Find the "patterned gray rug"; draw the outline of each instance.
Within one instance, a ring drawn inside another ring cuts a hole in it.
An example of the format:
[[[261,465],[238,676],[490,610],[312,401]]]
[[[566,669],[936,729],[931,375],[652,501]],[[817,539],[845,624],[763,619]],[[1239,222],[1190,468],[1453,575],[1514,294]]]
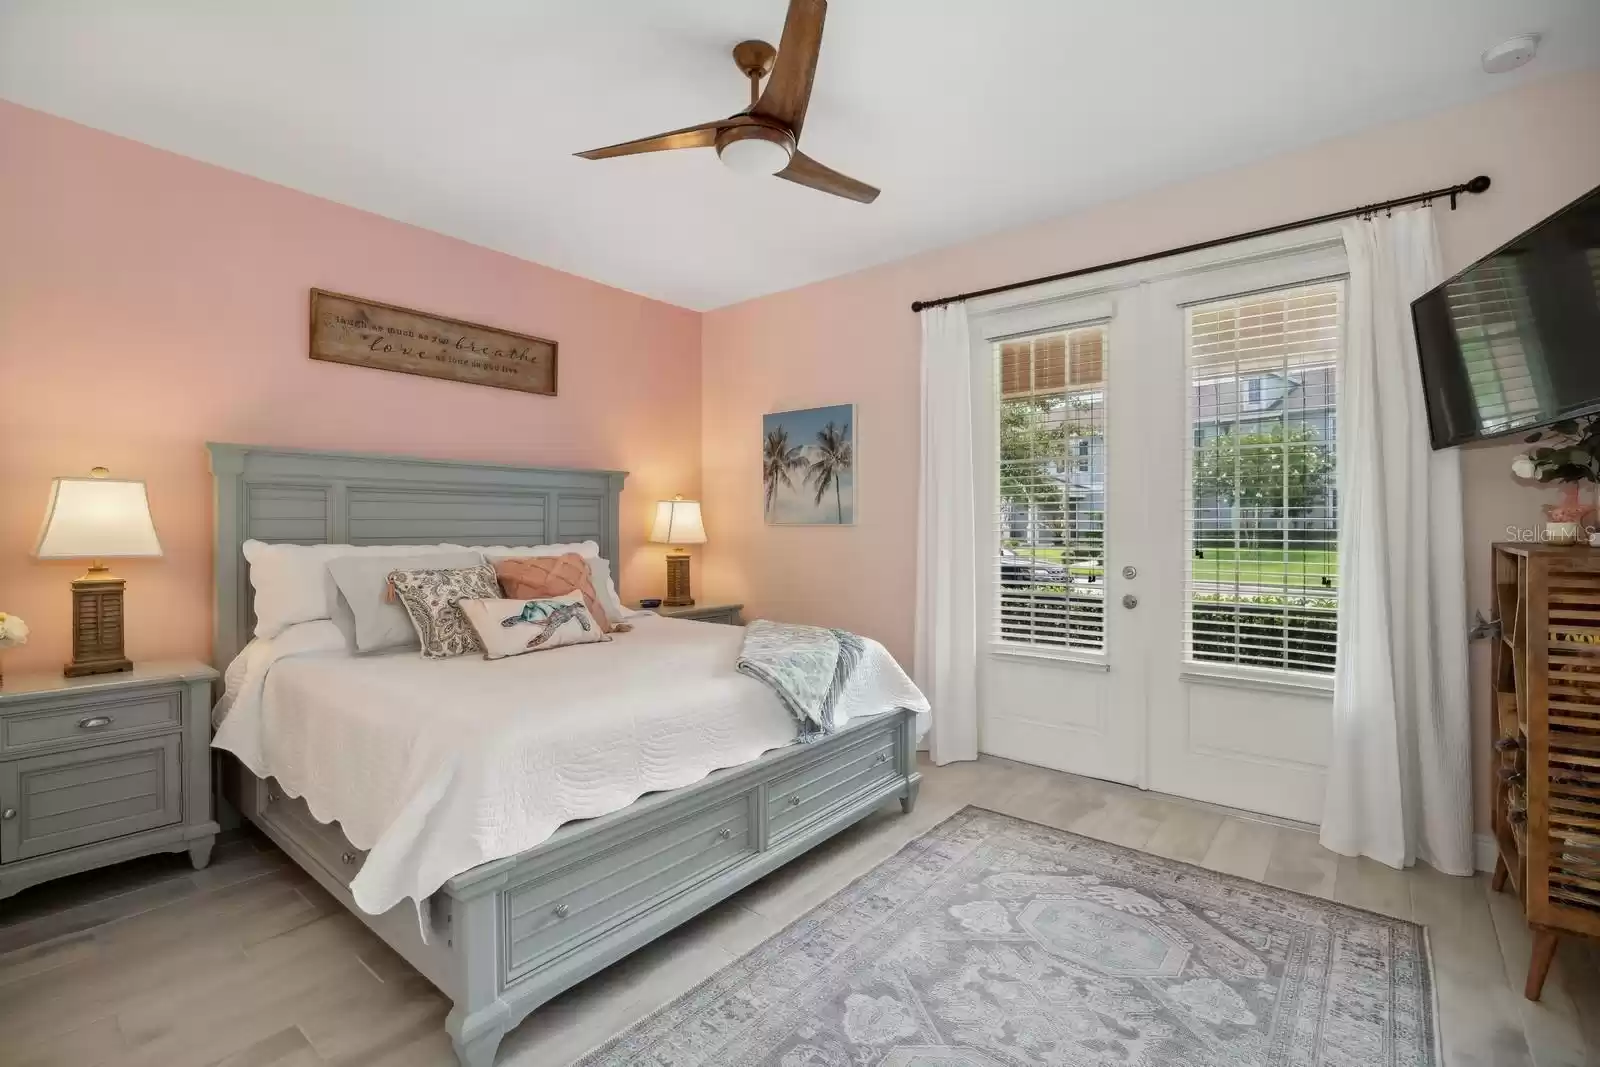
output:
[[[1045,1067],[1267,1067],[1435,1067],[1439,1064],[1432,974],[1424,930],[1417,925],[1160,858],[969,806],[733,964],[580,1061],[576,1067]]]

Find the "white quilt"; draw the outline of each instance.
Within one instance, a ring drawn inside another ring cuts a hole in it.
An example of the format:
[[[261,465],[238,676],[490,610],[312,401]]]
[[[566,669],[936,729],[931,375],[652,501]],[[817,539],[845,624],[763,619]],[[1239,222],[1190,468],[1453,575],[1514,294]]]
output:
[[[409,896],[419,903],[450,878],[482,863],[516,854],[542,842],[566,821],[610,814],[649,792],[681,787],[795,741],[796,723],[771,690],[735,670],[743,629],[642,615],[612,641],[541,652],[490,662],[475,656],[427,661],[413,651],[353,657],[333,622],[298,623],[273,639],[253,641],[229,667],[214,745],[234,753],[256,776],[274,777],[288,794],[304,798],[317,819],[339,823],[349,841],[370,854],[350,888],[359,907],[378,915]],[[839,702],[844,717],[908,707],[922,713],[919,729],[925,730],[928,703],[882,646],[867,639],[865,655]]]

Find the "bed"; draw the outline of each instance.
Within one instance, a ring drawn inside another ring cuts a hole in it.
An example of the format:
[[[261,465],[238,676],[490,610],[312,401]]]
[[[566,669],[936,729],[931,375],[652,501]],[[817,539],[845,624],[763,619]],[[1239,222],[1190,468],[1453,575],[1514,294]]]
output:
[[[363,700],[413,718],[430,685],[468,677],[472,665],[405,658],[344,659],[312,650],[276,661],[268,675],[278,713],[275,742],[280,774],[259,776],[237,760],[235,799],[242,814],[454,1002],[446,1026],[463,1067],[490,1067],[503,1035],[544,1002],[895,799],[909,813],[917,797],[918,712],[905,706],[853,717],[844,727],[809,744],[786,743],[794,724],[769,714],[740,714],[730,706],[736,684],[708,665],[699,688],[678,693],[676,707],[651,707],[649,730],[627,713],[628,693],[612,700],[610,712],[584,723],[586,741],[562,753],[560,727],[497,744],[500,762],[458,774],[468,782],[503,780],[506,767],[532,767],[526,781],[610,782],[587,763],[619,750],[651,753],[690,748],[722,769],[684,783],[679,761],[641,759],[636,778],[651,790],[608,814],[581,817],[629,798],[591,796],[605,789],[566,788],[578,818],[512,855],[492,833],[438,832],[426,855],[456,848],[446,868],[419,863],[415,842],[375,844],[354,798],[348,801],[350,836],[327,810],[313,812],[304,783],[340,774],[329,748],[368,750],[375,713],[361,714]],[[486,545],[597,541],[605,558],[616,560],[621,472],[541,469],[215,444],[209,446],[216,493],[215,660],[224,668],[248,642],[254,626],[250,583],[241,547],[245,541],[371,545],[436,544]],[[738,629],[650,616],[617,642],[519,657],[469,702],[484,713],[461,717],[453,731],[492,717],[522,672],[537,672],[541,692],[559,693],[551,665],[579,675],[592,663],[649,682],[676,663],[722,663],[737,650]],[[463,816],[481,826],[494,798],[486,794]],[[477,857],[463,847],[496,857],[459,870]],[[415,820],[420,827],[438,820],[434,811]]]

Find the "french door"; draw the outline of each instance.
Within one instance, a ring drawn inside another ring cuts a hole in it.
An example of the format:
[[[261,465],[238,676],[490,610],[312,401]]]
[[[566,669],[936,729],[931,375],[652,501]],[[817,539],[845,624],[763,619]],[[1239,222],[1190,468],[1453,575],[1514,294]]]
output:
[[[994,755],[1312,823],[1320,817],[1328,738],[1338,590],[1336,465],[1338,356],[1342,350],[1344,256],[1336,239],[1304,240],[1301,246],[1224,261],[1169,263],[1086,279],[1087,285],[1034,296],[1027,305],[979,309],[972,316],[980,595],[980,748]]]

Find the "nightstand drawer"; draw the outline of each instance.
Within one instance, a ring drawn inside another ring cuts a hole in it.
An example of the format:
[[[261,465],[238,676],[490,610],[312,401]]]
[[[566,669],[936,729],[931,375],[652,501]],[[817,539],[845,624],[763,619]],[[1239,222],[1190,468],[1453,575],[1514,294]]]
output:
[[[13,715],[0,719],[0,754],[9,754],[59,747],[64,743],[93,744],[134,733],[152,733],[178,729],[182,722],[182,695],[174,690],[165,692],[147,692],[116,699],[87,700],[64,708],[59,706],[43,711]]]
[[[181,819],[181,737],[171,734],[1,762],[0,768],[0,862],[10,862],[175,823]]]

